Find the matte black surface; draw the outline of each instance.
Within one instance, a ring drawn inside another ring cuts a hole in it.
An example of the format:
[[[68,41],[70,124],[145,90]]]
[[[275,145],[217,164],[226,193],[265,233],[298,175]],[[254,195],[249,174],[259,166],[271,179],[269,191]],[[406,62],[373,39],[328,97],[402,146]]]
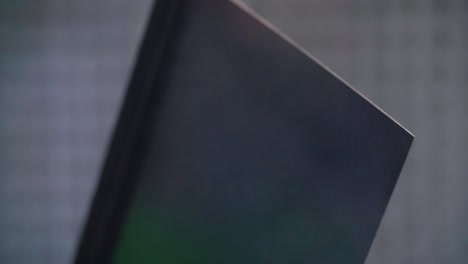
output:
[[[149,67],[143,57],[151,55],[151,47],[143,48],[135,75],[150,68],[154,70],[155,78],[148,78],[130,87],[129,93],[153,85],[146,93],[148,102],[142,104],[136,121],[125,120],[136,113],[125,107],[111,148],[93,210],[111,207],[113,217],[105,217],[95,229],[103,231],[101,243],[86,249],[86,243],[93,240],[93,233],[90,229],[100,213],[92,214],[83,242],[79,263],[96,263],[97,259],[122,263],[122,254],[132,260],[145,255],[146,260],[172,263],[363,263],[413,139],[409,133],[310,58],[230,1],[201,0],[197,1],[182,1],[169,44],[170,49],[165,49],[162,71]],[[125,141],[124,131],[133,131],[127,147],[123,149],[115,146]],[[112,192],[105,189],[106,183],[119,190]],[[112,174],[120,175],[119,183],[113,183]],[[157,27],[150,24],[148,35]],[[147,36],[145,42],[156,41]]]

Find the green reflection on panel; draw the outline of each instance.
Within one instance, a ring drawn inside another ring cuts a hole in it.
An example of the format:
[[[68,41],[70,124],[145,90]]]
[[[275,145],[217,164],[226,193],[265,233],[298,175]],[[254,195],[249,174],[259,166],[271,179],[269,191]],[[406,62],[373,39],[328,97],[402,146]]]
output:
[[[142,208],[132,208],[123,230],[115,252],[112,263],[118,264],[137,263],[163,263],[168,264],[191,263],[227,263],[225,259],[230,259],[228,250],[233,248],[231,244],[219,230],[215,231],[212,227],[200,225],[194,226],[188,218],[170,216],[170,213],[155,215]]]

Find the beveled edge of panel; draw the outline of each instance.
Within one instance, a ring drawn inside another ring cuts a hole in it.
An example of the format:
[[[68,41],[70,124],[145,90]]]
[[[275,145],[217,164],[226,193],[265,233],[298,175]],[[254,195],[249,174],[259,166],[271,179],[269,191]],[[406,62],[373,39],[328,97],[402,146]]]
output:
[[[413,138],[416,136],[411,132],[391,116],[368,98],[362,93],[354,87],[332,70],[326,65],[303,47],[282,31],[270,22],[265,18],[259,14],[246,4],[239,0],[230,0],[228,1],[239,8],[263,25],[281,38],[295,48],[300,51],[304,55],[316,63],[341,82],[369,103],[409,134]]]

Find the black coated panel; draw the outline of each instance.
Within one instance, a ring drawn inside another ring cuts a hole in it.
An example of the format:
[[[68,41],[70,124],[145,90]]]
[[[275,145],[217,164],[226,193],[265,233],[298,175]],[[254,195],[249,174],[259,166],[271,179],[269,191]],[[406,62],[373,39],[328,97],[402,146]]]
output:
[[[159,71],[142,116],[135,147],[130,149],[132,164],[124,176],[136,180],[130,194],[124,191],[123,221],[114,227],[110,259],[115,263],[363,263],[402,167],[413,138],[408,132],[312,59],[230,1],[201,0],[181,2],[164,56],[163,68]],[[113,202],[123,201],[121,197]]]

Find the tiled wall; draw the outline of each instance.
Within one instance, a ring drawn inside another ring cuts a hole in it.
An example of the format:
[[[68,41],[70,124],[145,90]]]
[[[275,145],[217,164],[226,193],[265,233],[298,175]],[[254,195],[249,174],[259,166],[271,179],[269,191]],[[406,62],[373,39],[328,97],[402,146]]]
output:
[[[126,82],[131,68],[151,0],[127,1],[123,0],[103,1],[84,0],[76,1],[62,1],[58,0],[36,1],[22,0],[8,1],[0,1],[0,263],[58,263],[69,263],[97,180],[98,172]]]

